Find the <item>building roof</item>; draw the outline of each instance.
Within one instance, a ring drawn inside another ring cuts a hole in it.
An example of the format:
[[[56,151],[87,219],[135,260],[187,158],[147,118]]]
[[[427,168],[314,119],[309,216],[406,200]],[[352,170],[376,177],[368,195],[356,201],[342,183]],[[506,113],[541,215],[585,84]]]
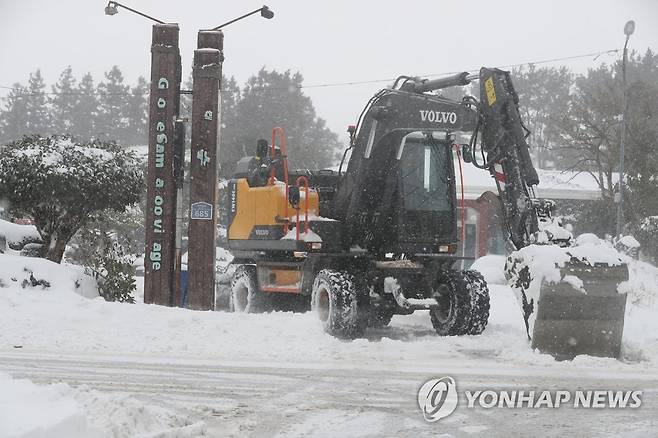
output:
[[[566,171],[538,169],[540,182],[536,189],[536,195],[541,198],[580,200],[595,200],[601,198],[600,188],[593,176],[586,172]],[[474,165],[463,163],[465,194],[465,199],[476,199],[485,191],[497,192],[495,181],[488,171],[477,168]],[[461,185],[459,174],[459,164],[455,161],[458,194],[460,193]],[[613,176],[613,184],[619,179],[616,172]]]

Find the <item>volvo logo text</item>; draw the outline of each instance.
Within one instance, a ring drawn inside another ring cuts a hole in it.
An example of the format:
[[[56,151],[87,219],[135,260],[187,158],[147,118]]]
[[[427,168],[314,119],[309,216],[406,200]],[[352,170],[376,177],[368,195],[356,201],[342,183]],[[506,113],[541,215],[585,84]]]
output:
[[[433,123],[443,123],[456,124],[457,120],[457,114],[454,112],[448,112],[425,110],[420,110],[421,119],[423,122],[427,121]]]

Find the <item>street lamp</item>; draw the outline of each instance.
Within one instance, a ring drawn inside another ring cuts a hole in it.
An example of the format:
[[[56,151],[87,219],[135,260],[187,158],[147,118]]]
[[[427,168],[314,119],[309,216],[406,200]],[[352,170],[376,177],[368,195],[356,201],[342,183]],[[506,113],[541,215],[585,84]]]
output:
[[[619,171],[619,199],[617,213],[616,233],[618,237],[622,234],[623,219],[623,198],[624,194],[623,190],[624,180],[624,164],[625,154],[624,145],[626,130],[626,114],[627,108],[626,87],[626,73],[627,47],[630,36],[632,35],[635,29],[635,23],[633,20],[629,20],[624,27],[624,33],[626,37],[623,53],[622,66],[622,112],[620,144]]]
[[[165,22],[138,11],[115,1],[109,1],[105,9],[105,14],[110,16],[114,15],[118,13],[118,7],[121,7],[134,13],[149,19],[156,22],[160,24],[165,24]]]
[[[224,27],[228,25],[243,19],[256,13],[260,12],[261,17],[266,19],[270,19],[274,17],[274,13],[268,6],[264,5],[264,6],[260,8],[243,15],[235,19],[231,20],[216,27],[211,30],[219,30]]]

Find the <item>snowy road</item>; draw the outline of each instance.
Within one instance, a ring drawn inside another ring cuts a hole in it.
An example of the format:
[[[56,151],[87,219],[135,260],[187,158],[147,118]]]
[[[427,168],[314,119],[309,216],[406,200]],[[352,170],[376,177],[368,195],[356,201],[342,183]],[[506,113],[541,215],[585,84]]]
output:
[[[73,386],[85,385],[101,391],[127,393],[149,404],[162,406],[189,416],[191,420],[206,422],[208,436],[328,436],[401,436],[474,436],[482,433],[488,436],[594,436],[658,436],[658,372],[652,373],[577,369],[547,372],[545,368],[521,367],[485,360],[474,355],[472,363],[462,360],[446,360],[424,369],[392,371],[307,363],[260,366],[256,364],[134,356],[126,357],[34,353],[15,350],[0,352],[0,369],[18,377],[26,377],[37,383],[65,382]],[[419,386],[430,377],[454,376],[460,390],[502,389],[546,390],[577,389],[644,390],[642,408],[621,410],[560,408],[552,409],[467,408],[463,399],[454,414],[438,423],[425,423],[416,404],[416,396]]]
[[[71,292],[15,289],[0,294],[0,437],[2,433],[2,397],[7,393],[5,409],[21,398],[27,411],[42,420],[45,415],[31,407],[33,403],[55,397],[54,406],[78,406],[56,418],[66,418],[68,431],[76,425],[101,430],[99,437],[197,437],[203,432],[210,437],[355,437],[544,436],[658,436],[658,325],[654,310],[634,308],[627,313],[622,360],[580,357],[571,362],[558,362],[529,348],[518,306],[509,287],[491,284],[491,313],[488,327],[481,336],[437,337],[426,312],[394,317],[389,328],[367,330],[365,339],[343,342],[324,333],[315,315],[278,312],[266,314],[237,314],[222,312],[202,312],[140,304],[132,305],[85,299]],[[642,406],[638,409],[528,408],[468,408],[464,390],[643,390]],[[436,423],[426,423],[417,404],[417,391],[428,379],[451,376],[456,380],[460,404],[454,413]],[[9,374],[14,379],[27,378],[39,386],[8,380]],[[66,434],[60,436],[91,437],[89,433]],[[5,388],[17,390],[14,397]]]

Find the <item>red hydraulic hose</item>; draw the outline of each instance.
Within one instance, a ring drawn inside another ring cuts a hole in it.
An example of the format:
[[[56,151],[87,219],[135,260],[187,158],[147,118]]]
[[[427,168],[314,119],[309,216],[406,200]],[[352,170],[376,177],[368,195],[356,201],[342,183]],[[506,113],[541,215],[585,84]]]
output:
[[[303,182],[305,190],[305,219],[304,234],[308,233],[309,227],[308,219],[309,201],[309,185],[308,178],[304,176],[301,176],[297,178],[295,185],[300,188],[300,183]],[[299,209],[297,209],[296,232],[296,240],[299,240],[300,233],[299,228],[300,230],[299,215]]]
[[[281,155],[283,163],[285,186],[285,198],[286,196],[284,215],[285,220],[288,220],[288,201],[287,199],[289,186],[288,167],[285,138],[285,134],[283,128],[279,127],[275,127],[272,131],[271,154],[273,159],[276,157],[275,152],[276,138],[277,140],[277,133],[281,143]],[[270,174],[270,185],[274,185],[275,173],[275,168],[273,167]],[[288,226],[287,222],[284,226],[284,234],[287,234],[288,230]]]
[[[461,234],[462,246],[466,245],[465,244],[465,229],[466,225],[465,220],[465,210],[464,179],[463,174],[462,163],[461,152],[458,145],[454,143],[454,147],[456,151],[458,159],[460,176],[461,186],[461,219],[462,227]]]

